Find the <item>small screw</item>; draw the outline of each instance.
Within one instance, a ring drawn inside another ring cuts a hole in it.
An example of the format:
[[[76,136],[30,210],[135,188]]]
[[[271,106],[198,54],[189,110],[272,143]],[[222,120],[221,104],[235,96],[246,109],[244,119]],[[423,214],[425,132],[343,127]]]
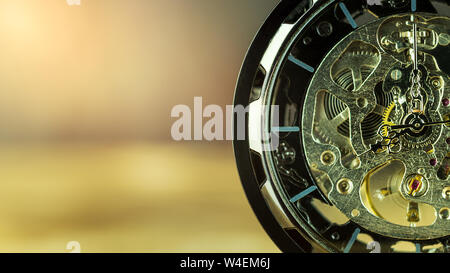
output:
[[[450,217],[450,212],[449,208],[442,208],[439,212],[439,214],[440,218],[444,220],[448,220]]]
[[[436,88],[440,88],[441,86],[441,82],[438,80],[436,79],[432,81],[432,85]]]
[[[450,187],[447,187],[443,189],[442,193],[442,197],[447,200],[450,200]]]
[[[333,29],[332,25],[328,22],[326,21],[324,21],[320,23],[319,24],[317,27],[317,33],[322,37],[326,37],[332,34],[333,30]]]
[[[400,80],[402,76],[402,72],[398,69],[396,69],[392,71],[391,74],[391,78],[396,81]]]
[[[363,108],[365,108],[367,106],[368,102],[366,98],[360,97],[362,98],[358,98],[356,102],[358,107]]]
[[[322,153],[321,157],[321,161],[323,164],[328,166],[329,165],[333,164],[335,160],[335,154],[331,151],[326,151]]]
[[[349,179],[345,178],[341,179],[337,182],[337,189],[340,194],[347,195],[352,192],[353,188],[353,184]]]
[[[333,234],[332,232],[331,238],[334,240],[339,240],[340,238],[340,236],[338,232],[334,232]]]
[[[442,101],[443,106],[447,107],[450,103],[450,100],[448,98],[444,98]]]
[[[312,41],[312,38],[308,37],[305,37],[303,40],[303,44],[305,45],[309,45]]]

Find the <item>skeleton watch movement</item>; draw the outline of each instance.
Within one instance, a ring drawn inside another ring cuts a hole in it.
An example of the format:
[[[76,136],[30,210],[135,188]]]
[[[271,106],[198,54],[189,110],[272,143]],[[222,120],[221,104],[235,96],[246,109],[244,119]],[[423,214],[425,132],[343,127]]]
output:
[[[239,174],[248,199],[257,217],[274,242],[283,252],[399,252],[450,253],[450,12],[449,1],[443,0],[293,0],[280,2],[258,32],[248,52],[239,77],[234,100],[235,110],[239,105],[246,109],[245,118],[235,113],[234,120],[235,135],[245,128],[244,138],[235,137],[234,148]]]

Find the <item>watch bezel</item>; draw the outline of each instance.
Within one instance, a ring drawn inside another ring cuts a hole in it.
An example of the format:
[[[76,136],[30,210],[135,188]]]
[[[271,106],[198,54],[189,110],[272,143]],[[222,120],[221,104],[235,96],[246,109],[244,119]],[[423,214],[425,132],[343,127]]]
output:
[[[248,133],[246,130],[246,136],[245,140],[238,140],[234,137],[233,145],[236,162],[241,182],[248,200],[256,216],[264,229],[282,252],[310,252],[312,247],[305,239],[302,246],[298,245],[286,232],[279,224],[273,215],[261,193],[260,188],[255,175],[250,153],[250,148],[248,140]],[[275,8],[267,18],[256,35],[247,53],[240,72],[235,94],[234,99],[234,105],[240,105],[247,106],[250,101],[250,95],[253,85],[255,76],[266,49],[278,29],[295,7],[299,5],[302,0],[295,0],[293,1],[281,1]],[[237,124],[234,124],[234,134],[236,134]],[[246,125],[248,125],[248,114],[246,114]]]

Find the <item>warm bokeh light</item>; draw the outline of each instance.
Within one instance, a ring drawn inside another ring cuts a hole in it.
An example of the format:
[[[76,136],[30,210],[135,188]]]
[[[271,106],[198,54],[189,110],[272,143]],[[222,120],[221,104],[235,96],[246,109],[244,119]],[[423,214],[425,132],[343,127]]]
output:
[[[230,143],[191,143],[175,142],[170,139],[171,109],[176,104],[193,105],[193,96],[202,96],[205,104],[231,104],[236,78],[247,48],[258,28],[277,1],[273,0],[81,0],[81,6],[69,6],[65,0],[0,0],[0,217],[0,251],[29,252],[68,252],[65,245],[70,241],[79,241],[82,252],[265,252],[277,250],[253,215],[240,185]]]
[[[1,79],[0,112],[1,137],[11,139],[43,139],[59,140],[69,138],[140,138],[165,139],[169,137],[171,106],[181,103],[191,105],[194,96],[204,96],[205,103],[231,104],[236,77],[246,50],[258,26],[273,7],[275,1],[240,0],[179,0],[175,1],[155,0],[112,0],[82,1],[80,6],[70,6],[63,0],[34,1],[26,0],[0,0],[1,63],[0,68]]]

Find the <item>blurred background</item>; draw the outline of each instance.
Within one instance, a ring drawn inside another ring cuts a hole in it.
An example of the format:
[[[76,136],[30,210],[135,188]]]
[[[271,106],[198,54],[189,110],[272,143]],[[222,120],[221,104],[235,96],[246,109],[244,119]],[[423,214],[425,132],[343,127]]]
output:
[[[0,0],[0,244],[0,252],[70,252],[66,248],[69,241],[78,241],[82,252],[275,252],[279,251],[265,233],[248,205],[237,174],[230,142],[176,142],[171,139],[170,129],[175,119],[170,116],[173,105],[184,104],[192,107],[194,96],[203,96],[203,104],[231,105],[236,80],[246,51],[259,27],[278,1],[274,0],[81,0],[78,6],[75,0]]]

